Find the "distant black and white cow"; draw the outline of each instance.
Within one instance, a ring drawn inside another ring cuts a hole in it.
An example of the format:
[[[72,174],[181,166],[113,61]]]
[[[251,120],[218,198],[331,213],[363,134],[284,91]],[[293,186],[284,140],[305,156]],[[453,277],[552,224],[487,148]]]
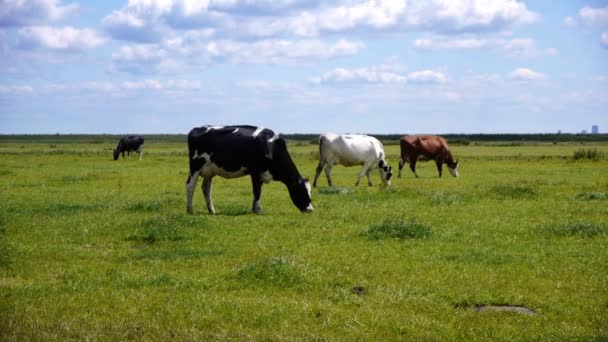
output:
[[[392,175],[392,169],[385,159],[385,155],[382,143],[375,138],[367,135],[349,134],[341,135],[330,133],[320,135],[319,142],[319,163],[316,170],[313,186],[316,187],[318,178],[324,167],[329,186],[333,186],[330,174],[333,166],[338,165],[350,166],[363,165],[356,182],[354,186],[358,186],[361,178],[366,174],[369,186],[373,185],[369,174],[375,169],[379,169],[382,182],[386,185],[390,185],[390,179]]]
[[[121,153],[124,160],[124,153],[126,150],[129,160],[130,158],[130,151],[137,151],[139,154],[139,159],[142,160],[144,139],[140,136],[136,135],[132,135],[128,136],[125,136],[120,139],[118,143],[117,148],[113,150],[113,154],[114,160],[118,159]]]
[[[188,144],[190,172],[186,183],[187,197],[187,213],[193,213],[192,200],[198,177],[203,177],[202,189],[209,213],[213,214],[215,211],[211,197],[211,190],[213,177],[233,178],[250,175],[253,188],[253,200],[252,211],[259,214],[261,210],[260,200],[262,183],[268,183],[272,180],[280,181],[286,185],[292,201],[297,208],[303,212],[310,212],[314,210],[311,201],[310,185],[307,179],[302,178],[288,152],[285,140],[272,130],[260,127],[248,126],[222,126],[218,127],[204,126],[190,130],[188,137]]]

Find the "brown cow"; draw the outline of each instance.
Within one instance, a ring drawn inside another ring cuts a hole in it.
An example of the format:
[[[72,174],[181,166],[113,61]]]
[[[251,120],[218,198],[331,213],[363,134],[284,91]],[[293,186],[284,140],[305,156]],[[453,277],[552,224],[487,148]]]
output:
[[[399,171],[398,176],[400,179],[402,169],[405,163],[408,162],[412,171],[416,177],[419,177],[415,169],[417,161],[435,160],[440,178],[442,175],[442,164],[446,163],[450,172],[454,177],[458,177],[458,162],[454,160],[446,141],[443,137],[430,135],[422,135],[420,136],[404,136],[400,139],[401,155],[399,163]]]

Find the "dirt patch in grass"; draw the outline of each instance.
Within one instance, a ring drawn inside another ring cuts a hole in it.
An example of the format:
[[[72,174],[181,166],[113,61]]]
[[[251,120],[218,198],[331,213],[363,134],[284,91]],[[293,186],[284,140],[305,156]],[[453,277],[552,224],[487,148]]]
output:
[[[361,234],[373,240],[390,239],[397,239],[401,240],[406,239],[423,239],[431,236],[431,229],[427,226],[412,219],[407,220],[405,219],[385,219],[379,223],[373,224],[364,232]]]
[[[438,206],[447,206],[455,204],[462,202],[463,198],[462,194],[457,193],[441,192],[434,192],[429,197],[431,204]]]
[[[490,305],[478,304],[474,305],[462,304],[458,304],[453,307],[458,308],[470,309],[479,312],[511,312],[533,316],[538,314],[535,311],[531,309],[521,305],[511,305],[507,304],[495,305]]]

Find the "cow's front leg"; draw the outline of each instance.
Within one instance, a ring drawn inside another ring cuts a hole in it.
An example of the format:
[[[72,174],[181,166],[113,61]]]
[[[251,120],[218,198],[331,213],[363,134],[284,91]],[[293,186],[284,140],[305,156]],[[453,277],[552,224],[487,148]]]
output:
[[[211,196],[211,192],[212,184],[213,177],[204,177],[202,186],[202,190],[205,198],[207,207],[209,214],[215,214],[215,211]]]
[[[139,156],[139,160],[142,160],[143,152],[143,146],[141,146],[138,150]]]
[[[439,178],[443,177],[442,176],[442,164],[443,164],[442,160],[438,159],[437,158],[436,163],[437,169],[439,174]]]
[[[368,171],[369,167],[369,165],[364,165],[360,172],[359,171],[358,177],[355,184],[355,187],[358,187],[361,179]]]
[[[192,214],[193,212],[192,201],[194,192],[195,192],[197,181],[199,176],[199,172],[197,171],[198,172],[191,173],[188,178],[186,183],[187,201],[187,213]]]
[[[256,175],[252,174],[251,177],[253,193],[253,198],[252,211],[257,214],[261,214],[262,213],[262,209],[260,203],[261,192],[262,186],[262,179],[260,175]]]
[[[414,174],[417,179],[419,177],[416,171],[416,166],[417,158],[415,159],[411,158],[410,161],[410,168]]]

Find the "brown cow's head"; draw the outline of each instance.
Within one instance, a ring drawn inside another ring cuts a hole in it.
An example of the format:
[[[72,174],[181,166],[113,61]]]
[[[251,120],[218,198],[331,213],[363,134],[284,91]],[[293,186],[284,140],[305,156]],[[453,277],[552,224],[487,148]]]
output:
[[[390,186],[391,184],[390,180],[392,176],[392,168],[385,160],[381,159],[378,164],[379,170],[380,168],[381,179],[384,184]]]
[[[457,177],[459,176],[458,165],[458,160],[449,162],[451,161],[446,162],[449,172],[453,175],[451,176]]]

